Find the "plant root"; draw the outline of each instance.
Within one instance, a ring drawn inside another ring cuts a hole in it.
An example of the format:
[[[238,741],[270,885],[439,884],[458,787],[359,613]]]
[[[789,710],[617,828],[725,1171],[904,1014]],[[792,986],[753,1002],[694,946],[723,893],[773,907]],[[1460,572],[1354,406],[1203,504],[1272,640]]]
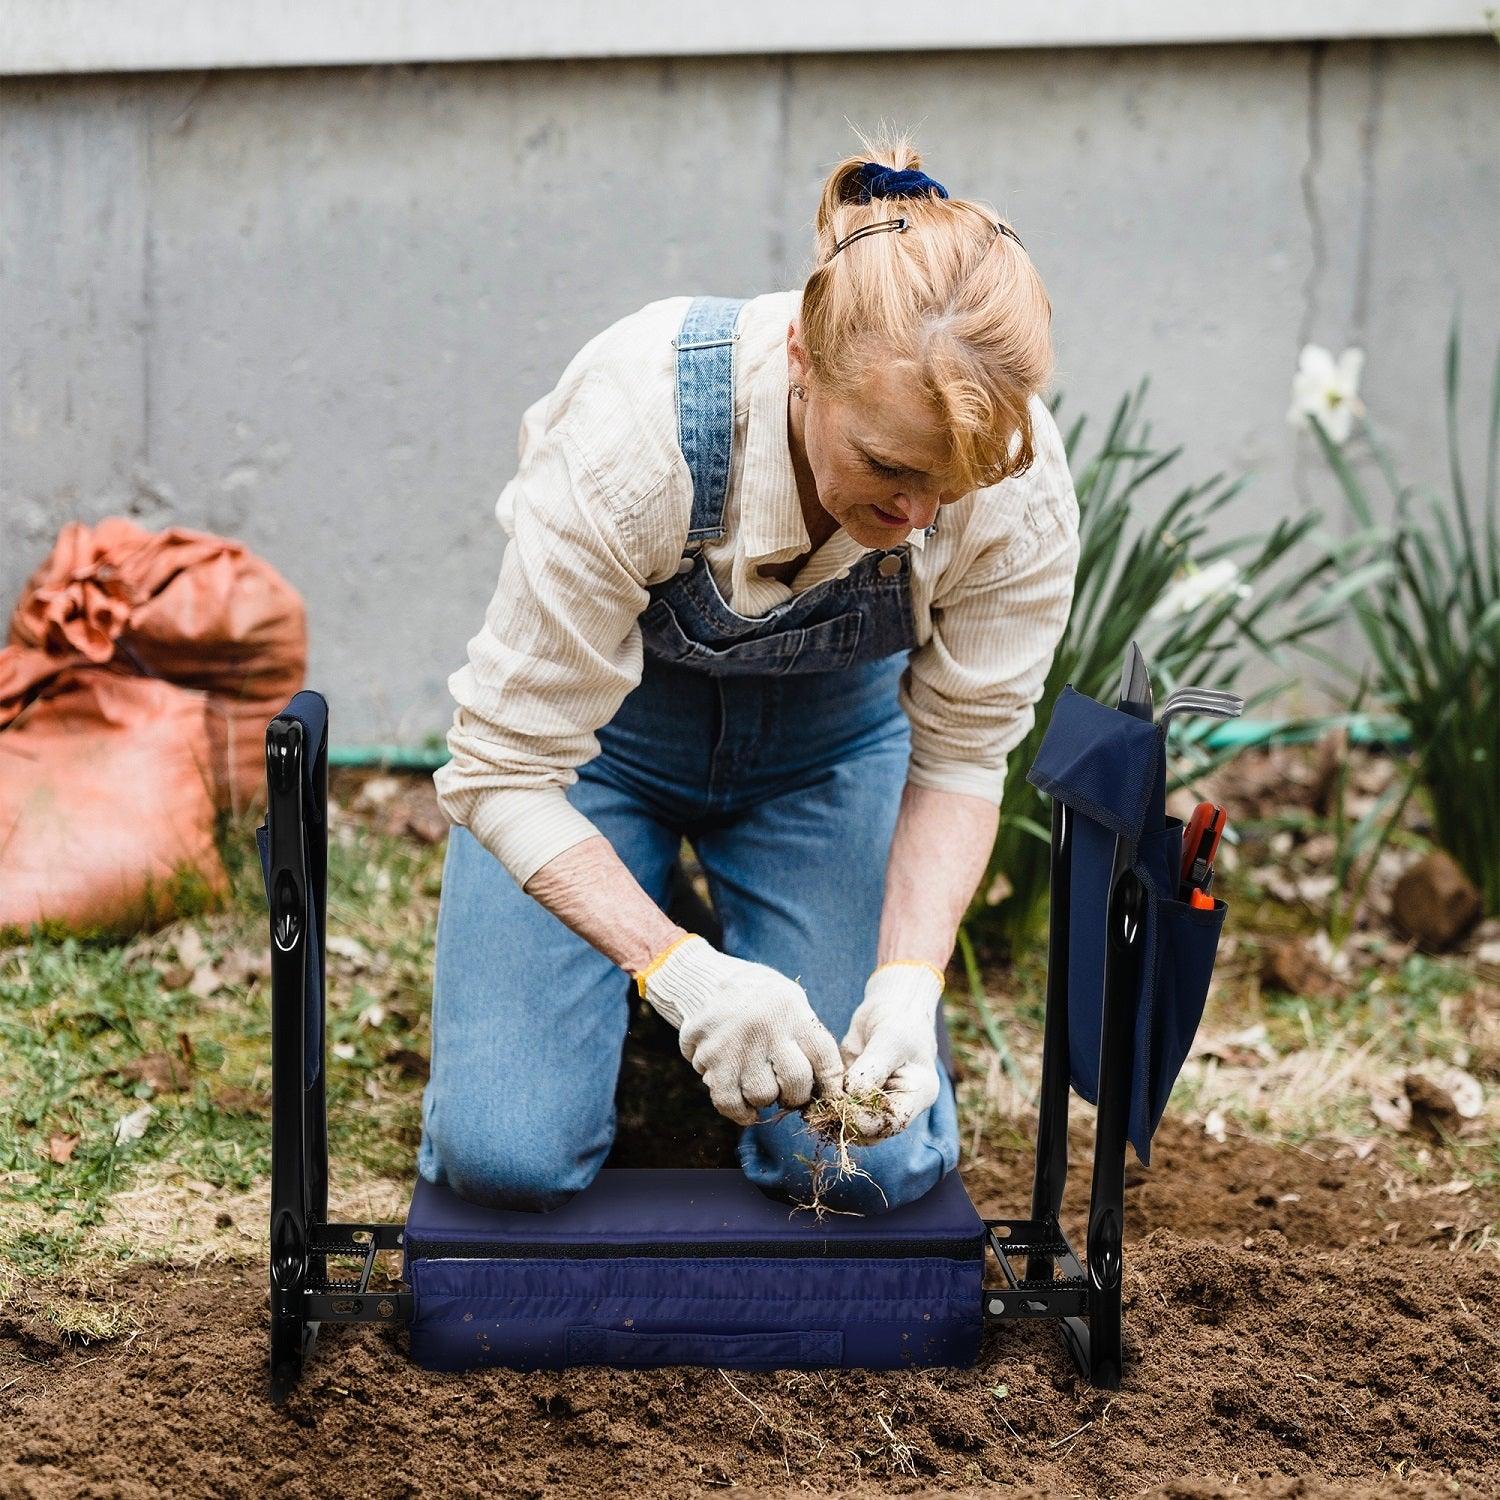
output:
[[[885,1195],[874,1178],[856,1162],[851,1149],[879,1137],[883,1130],[872,1136],[859,1129],[858,1119],[874,1116],[883,1126],[894,1119],[894,1111],[884,1089],[872,1088],[830,1097],[817,1097],[801,1110],[814,1142],[814,1156],[800,1158],[808,1168],[810,1185],[809,1201],[797,1204],[820,1220],[830,1213],[860,1216],[856,1211],[835,1209],[826,1200],[835,1183],[858,1178],[871,1182],[884,1200]]]

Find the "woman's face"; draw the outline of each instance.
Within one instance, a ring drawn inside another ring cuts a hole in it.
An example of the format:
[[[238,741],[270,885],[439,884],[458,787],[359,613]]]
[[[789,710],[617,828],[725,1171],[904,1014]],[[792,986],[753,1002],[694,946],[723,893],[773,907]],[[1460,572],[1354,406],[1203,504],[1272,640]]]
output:
[[[793,436],[800,439],[822,508],[862,546],[885,549],[898,545],[910,530],[930,526],[940,505],[962,497],[956,492],[942,490],[937,474],[946,456],[944,441],[921,395],[888,368],[874,367],[857,400],[841,401],[810,386],[807,360],[794,323],[789,326],[788,351],[790,378],[808,389],[807,401],[792,399],[789,405]]]

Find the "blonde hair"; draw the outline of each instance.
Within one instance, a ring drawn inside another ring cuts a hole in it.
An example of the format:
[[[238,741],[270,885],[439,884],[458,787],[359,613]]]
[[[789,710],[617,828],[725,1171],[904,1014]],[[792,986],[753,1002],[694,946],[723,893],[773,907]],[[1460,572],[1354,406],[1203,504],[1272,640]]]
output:
[[[996,231],[1000,216],[984,201],[928,196],[861,202],[860,167],[869,160],[899,170],[921,168],[921,157],[907,134],[883,129],[873,140],[856,130],[866,153],[841,160],[826,179],[816,218],[817,265],[804,286],[800,326],[814,384],[838,399],[858,398],[873,362],[911,375],[950,444],[943,484],[964,494],[1025,472],[1035,457],[1029,398],[1044,389],[1052,371],[1051,301],[1026,251],[1011,234]],[[838,242],[860,227],[900,216],[909,222],[906,231],[867,234],[836,252]]]

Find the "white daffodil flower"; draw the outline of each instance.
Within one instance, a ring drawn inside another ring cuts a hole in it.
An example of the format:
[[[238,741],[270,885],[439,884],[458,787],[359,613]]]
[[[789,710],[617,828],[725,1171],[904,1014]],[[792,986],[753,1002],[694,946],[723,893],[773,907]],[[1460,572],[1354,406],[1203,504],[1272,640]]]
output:
[[[1357,393],[1365,352],[1359,348],[1347,348],[1335,359],[1330,350],[1309,343],[1302,350],[1292,384],[1292,400],[1287,420],[1295,426],[1306,427],[1315,416],[1333,443],[1341,444],[1348,438],[1356,415],[1364,410]]]
[[[1188,571],[1171,582],[1148,613],[1147,619],[1154,621],[1190,614],[1204,604],[1221,600],[1231,594],[1240,599],[1250,597],[1252,587],[1241,579],[1239,566],[1232,559],[1220,558],[1202,569],[1187,563]]]

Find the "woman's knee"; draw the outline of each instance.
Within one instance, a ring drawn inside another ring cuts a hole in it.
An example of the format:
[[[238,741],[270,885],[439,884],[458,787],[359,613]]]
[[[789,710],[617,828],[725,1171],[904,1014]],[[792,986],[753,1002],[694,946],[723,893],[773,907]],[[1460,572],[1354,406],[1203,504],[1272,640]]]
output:
[[[611,1120],[548,1120],[542,1127],[506,1112],[483,1112],[454,1120],[439,1106],[428,1111],[419,1161],[422,1176],[445,1185],[462,1198],[491,1207],[539,1211],[554,1209],[591,1184],[607,1152],[612,1134]]]
[[[742,1138],[741,1159],[746,1175],[762,1189],[788,1201],[810,1207],[815,1202],[835,1212],[873,1216],[925,1196],[957,1163],[957,1143],[934,1138],[923,1117],[905,1131],[868,1147],[851,1148],[852,1171],[839,1171],[827,1145],[815,1141],[804,1128],[782,1129],[797,1117],[788,1117],[774,1126],[754,1126]]]

